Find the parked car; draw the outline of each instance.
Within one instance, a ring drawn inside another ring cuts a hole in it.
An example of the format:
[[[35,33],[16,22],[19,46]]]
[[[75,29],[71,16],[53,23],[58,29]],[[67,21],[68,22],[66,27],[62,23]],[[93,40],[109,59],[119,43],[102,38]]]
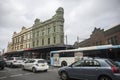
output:
[[[2,69],[3,70],[5,66],[5,62],[3,57],[0,55],[0,69]]]
[[[82,60],[75,62],[69,66],[63,67],[58,70],[58,74],[59,74],[62,80],[69,80],[71,78],[86,80],[120,80],[120,67],[118,67],[118,65],[116,63],[109,59],[85,59],[87,60]]]
[[[31,59],[27,60],[23,65],[22,68],[24,71],[25,69],[28,70],[32,70],[34,73],[38,71],[43,71],[47,72],[47,71],[49,68],[47,61],[43,59]]]
[[[120,66],[120,61],[116,61],[114,62]]]
[[[23,58],[23,62],[25,62],[29,60],[31,58]]]
[[[6,64],[7,66],[12,67],[18,66],[16,67],[18,67],[22,65],[23,63],[23,59],[20,57],[9,57],[8,59],[7,57]]]

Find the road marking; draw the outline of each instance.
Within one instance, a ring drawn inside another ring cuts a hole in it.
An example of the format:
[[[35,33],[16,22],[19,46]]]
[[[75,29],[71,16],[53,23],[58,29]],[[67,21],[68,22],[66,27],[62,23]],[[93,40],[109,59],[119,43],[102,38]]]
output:
[[[22,74],[12,75],[5,77],[0,77],[0,80],[11,77],[12,78],[13,77],[17,77],[26,75],[30,75],[34,73],[24,73],[26,74]]]
[[[20,70],[19,71],[22,69],[13,69],[5,68],[4,71],[0,71],[1,72],[7,72],[16,71]]]
[[[24,75],[22,74],[18,74],[16,75],[12,75],[9,77],[16,77]]]
[[[25,73],[27,74],[23,74],[26,75],[30,75],[34,73]]]
[[[7,72],[5,71],[0,71],[1,72]]]
[[[50,69],[47,71],[57,71],[59,69]]]
[[[3,79],[8,77],[0,77],[0,79]]]

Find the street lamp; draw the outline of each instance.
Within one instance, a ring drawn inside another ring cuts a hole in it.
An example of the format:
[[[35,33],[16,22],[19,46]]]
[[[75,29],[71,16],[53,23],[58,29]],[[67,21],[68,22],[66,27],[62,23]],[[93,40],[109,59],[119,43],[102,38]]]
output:
[[[0,55],[3,55],[4,53],[4,49],[0,48],[1,52],[0,50]]]

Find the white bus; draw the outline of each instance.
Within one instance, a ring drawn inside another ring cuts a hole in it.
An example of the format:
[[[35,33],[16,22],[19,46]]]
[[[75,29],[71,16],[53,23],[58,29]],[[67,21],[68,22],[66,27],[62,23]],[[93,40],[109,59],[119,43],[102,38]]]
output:
[[[83,58],[84,57],[96,57],[109,58],[115,60],[120,61],[120,45],[100,45],[102,46],[98,46],[84,47],[76,49],[65,50],[51,51],[50,54],[50,64],[53,66],[65,66],[69,65],[74,62]]]

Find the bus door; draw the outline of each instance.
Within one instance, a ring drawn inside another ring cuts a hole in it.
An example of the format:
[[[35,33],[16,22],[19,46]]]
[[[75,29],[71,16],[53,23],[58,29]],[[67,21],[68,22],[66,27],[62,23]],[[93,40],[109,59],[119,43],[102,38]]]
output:
[[[75,55],[75,61],[81,60],[83,57],[83,52],[76,52]]]
[[[54,66],[58,66],[59,64],[59,54],[53,54],[53,62]]]

